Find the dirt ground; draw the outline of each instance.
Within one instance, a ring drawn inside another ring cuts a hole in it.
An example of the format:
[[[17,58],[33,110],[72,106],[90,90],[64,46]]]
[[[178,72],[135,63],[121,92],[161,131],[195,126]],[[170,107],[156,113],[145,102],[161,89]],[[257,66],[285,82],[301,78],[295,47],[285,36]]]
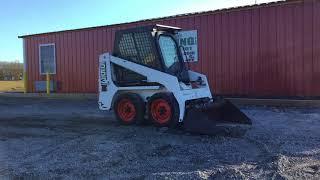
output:
[[[20,81],[0,81],[0,92],[23,92],[24,88],[24,85],[22,80],[18,80]]]
[[[192,135],[183,132],[156,128],[151,126],[120,126],[115,120],[111,112],[99,112],[96,100],[92,99],[59,99],[0,97],[0,178],[19,178],[23,177],[41,179],[53,178],[76,179],[205,179],[320,179],[320,109],[312,108],[295,108],[252,106],[240,107],[253,121],[253,127],[242,137]]]

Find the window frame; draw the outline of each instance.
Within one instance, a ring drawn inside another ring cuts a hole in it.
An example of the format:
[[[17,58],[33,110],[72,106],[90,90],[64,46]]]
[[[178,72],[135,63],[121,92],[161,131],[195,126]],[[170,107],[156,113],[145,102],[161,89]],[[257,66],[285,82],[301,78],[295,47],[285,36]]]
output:
[[[171,34],[166,32],[161,31],[156,33],[156,43],[157,49],[159,56],[159,57],[161,61],[161,65],[164,73],[165,72],[171,74],[171,73],[164,63],[163,54],[162,54],[159,42],[159,39],[161,35],[173,37],[171,38],[176,39],[174,35]],[[184,67],[184,63],[183,58],[181,54],[181,52],[182,51],[178,50],[178,60],[181,67],[182,68]],[[177,47],[178,49],[179,47],[179,45],[177,41],[175,41],[175,43]]]
[[[163,64],[166,69],[170,68],[173,64],[177,62],[179,63],[180,59],[179,61],[179,55],[178,50],[179,52],[179,47],[175,40],[174,41],[174,37],[166,34],[160,34],[158,38],[158,40],[160,52],[162,54]],[[176,51],[177,59],[176,61],[172,61],[174,62],[168,67],[166,64],[167,61],[166,60],[164,56],[164,52],[162,51],[162,47],[160,41],[160,40],[162,37],[165,38],[163,37],[171,39],[173,43],[174,44],[177,51]]]
[[[56,48],[55,43],[47,43],[45,44],[39,44],[39,69],[40,75],[45,75],[48,73],[44,72],[42,72],[41,69],[41,47],[49,46],[53,46],[54,60],[54,72],[48,74],[57,74],[56,73]]]

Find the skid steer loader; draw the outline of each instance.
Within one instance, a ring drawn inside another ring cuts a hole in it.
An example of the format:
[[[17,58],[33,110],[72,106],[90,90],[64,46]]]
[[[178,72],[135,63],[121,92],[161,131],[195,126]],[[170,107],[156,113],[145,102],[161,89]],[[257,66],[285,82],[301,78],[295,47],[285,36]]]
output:
[[[225,99],[219,99],[212,96],[206,76],[188,69],[184,60],[181,52],[183,48],[179,46],[175,37],[180,28],[161,25],[152,25],[116,31],[115,36],[114,49],[112,53],[105,53],[99,56],[99,108],[102,110],[114,110],[117,120],[126,125],[139,124],[148,121],[159,127],[175,127],[180,124],[187,131],[192,133],[209,134],[215,134],[227,125],[245,124],[250,125],[252,121],[235,106]]]

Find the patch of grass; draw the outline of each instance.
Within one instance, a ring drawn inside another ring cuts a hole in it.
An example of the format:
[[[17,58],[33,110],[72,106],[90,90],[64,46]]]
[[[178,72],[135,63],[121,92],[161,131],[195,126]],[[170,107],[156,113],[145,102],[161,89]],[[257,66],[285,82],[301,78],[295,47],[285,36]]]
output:
[[[24,84],[22,80],[18,80],[20,81],[0,81],[0,92],[23,92],[24,88]]]

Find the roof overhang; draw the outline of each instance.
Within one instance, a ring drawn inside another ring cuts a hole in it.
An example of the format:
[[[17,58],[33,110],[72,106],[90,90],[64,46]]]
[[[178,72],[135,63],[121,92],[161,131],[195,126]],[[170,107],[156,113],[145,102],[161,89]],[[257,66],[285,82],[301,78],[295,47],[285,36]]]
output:
[[[159,21],[159,20],[176,18],[189,16],[193,15],[197,16],[205,14],[211,14],[223,12],[237,11],[242,10],[264,7],[276,6],[285,4],[300,3],[305,1],[303,0],[278,0],[280,1],[268,2],[270,3],[265,3],[250,5],[236,7],[207,11],[191,13],[182,14],[170,16],[155,18],[148,19],[130,22],[108,25],[92,27],[83,28],[66,30],[49,32],[43,33],[33,34],[18,36],[18,38],[24,38],[34,36],[42,35],[46,35],[56,33],[68,32],[86,30],[90,30],[98,28],[102,28],[118,26],[120,25],[133,24],[143,22]],[[158,28],[167,28],[167,30],[171,29],[172,30],[181,30],[180,28],[176,27],[161,25],[157,24]]]

